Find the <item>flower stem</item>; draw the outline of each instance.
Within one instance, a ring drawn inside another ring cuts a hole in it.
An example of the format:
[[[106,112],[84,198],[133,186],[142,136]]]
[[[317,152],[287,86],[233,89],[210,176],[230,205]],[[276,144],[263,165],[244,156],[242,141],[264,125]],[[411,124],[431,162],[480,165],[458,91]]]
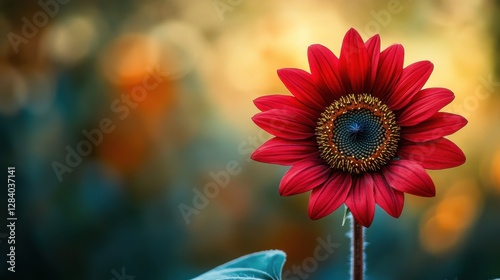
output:
[[[360,224],[353,218],[351,213],[351,255],[352,259],[351,264],[351,280],[363,280],[364,276],[364,227]]]

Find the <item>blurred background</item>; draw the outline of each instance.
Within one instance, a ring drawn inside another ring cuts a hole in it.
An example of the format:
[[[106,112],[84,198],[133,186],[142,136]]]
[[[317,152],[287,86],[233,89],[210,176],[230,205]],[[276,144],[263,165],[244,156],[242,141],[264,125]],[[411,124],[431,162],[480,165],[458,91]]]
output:
[[[405,46],[405,65],[420,60],[431,60],[436,67],[426,87],[437,86],[450,88],[457,97],[445,110],[466,116],[470,124],[450,138],[462,148],[469,159],[465,165],[449,170],[430,172],[438,189],[434,199],[406,196],[404,213],[396,220],[378,208],[373,225],[367,231],[367,279],[491,279],[500,277],[500,123],[500,0],[429,1],[393,0],[376,1],[279,0],[271,1],[230,0],[119,0],[0,1],[0,160],[3,175],[8,166],[16,166],[16,279],[188,279],[226,261],[248,253],[268,249],[282,249],[288,254],[285,270],[290,279],[347,279],[349,252],[348,226],[341,227],[342,209],[319,221],[310,221],[307,216],[308,194],[284,198],[278,195],[279,180],[288,168],[249,161],[249,154],[270,137],[255,126],[250,119],[257,111],[251,100],[263,95],[288,92],[276,76],[276,69],[288,67],[307,69],[307,46],[321,42],[338,55],[344,33],[354,26],[365,39],[380,32],[383,49],[397,42]],[[310,261],[321,238],[338,244],[333,253],[313,267]],[[7,227],[0,227],[0,278],[13,277],[7,270]],[[7,192],[3,189],[0,220],[6,221]],[[294,273],[293,266],[302,268],[303,274]]]

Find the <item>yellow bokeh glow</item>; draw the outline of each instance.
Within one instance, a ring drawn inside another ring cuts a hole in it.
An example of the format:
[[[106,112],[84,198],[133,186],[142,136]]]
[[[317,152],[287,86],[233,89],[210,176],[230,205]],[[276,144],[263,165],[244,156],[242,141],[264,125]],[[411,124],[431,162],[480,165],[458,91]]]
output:
[[[477,183],[467,180],[455,183],[446,193],[442,200],[434,207],[428,210],[424,217],[420,231],[420,237],[421,243],[425,250],[431,253],[436,254],[445,253],[455,248],[463,238],[467,231],[475,220],[480,210],[481,197],[477,188]]]

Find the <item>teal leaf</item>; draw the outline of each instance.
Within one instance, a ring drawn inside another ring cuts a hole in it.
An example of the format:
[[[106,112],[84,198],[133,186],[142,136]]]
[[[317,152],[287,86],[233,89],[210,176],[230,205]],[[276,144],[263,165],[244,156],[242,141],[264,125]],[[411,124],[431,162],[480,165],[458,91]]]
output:
[[[239,279],[252,280],[281,280],[281,276],[286,257],[286,255],[283,251],[277,250],[270,250],[266,251],[258,252],[243,256],[219,266],[191,280],[211,280],[215,279],[222,280],[235,280]]]

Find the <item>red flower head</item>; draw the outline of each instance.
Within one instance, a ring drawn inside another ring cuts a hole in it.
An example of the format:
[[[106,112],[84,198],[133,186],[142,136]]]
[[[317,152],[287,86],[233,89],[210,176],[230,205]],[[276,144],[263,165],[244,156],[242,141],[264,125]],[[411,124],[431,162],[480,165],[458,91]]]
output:
[[[262,96],[253,102],[262,111],[253,117],[253,121],[264,130],[276,136],[259,147],[252,155],[252,159],[262,162],[292,166],[282,179],[279,188],[280,194],[286,196],[311,191],[308,213],[311,219],[319,219],[331,213],[345,203],[359,223],[366,227],[372,224],[376,203],[393,217],[400,217],[404,203],[404,193],[427,197],[435,196],[435,186],[425,169],[441,169],[459,166],[465,162],[465,156],[458,146],[443,137],[453,133],[465,126],[467,122],[462,116],[438,111],[454,99],[454,94],[446,88],[432,88],[422,89],[434,68],[430,61],[420,61],[403,68],[404,50],[401,45],[393,45],[380,52],[380,38],[377,34],[364,43],[356,30],[350,29],[344,38],[339,58],[323,45],[311,45],[307,51],[311,73],[298,69],[278,69],[278,76],[293,96],[278,95]]]

